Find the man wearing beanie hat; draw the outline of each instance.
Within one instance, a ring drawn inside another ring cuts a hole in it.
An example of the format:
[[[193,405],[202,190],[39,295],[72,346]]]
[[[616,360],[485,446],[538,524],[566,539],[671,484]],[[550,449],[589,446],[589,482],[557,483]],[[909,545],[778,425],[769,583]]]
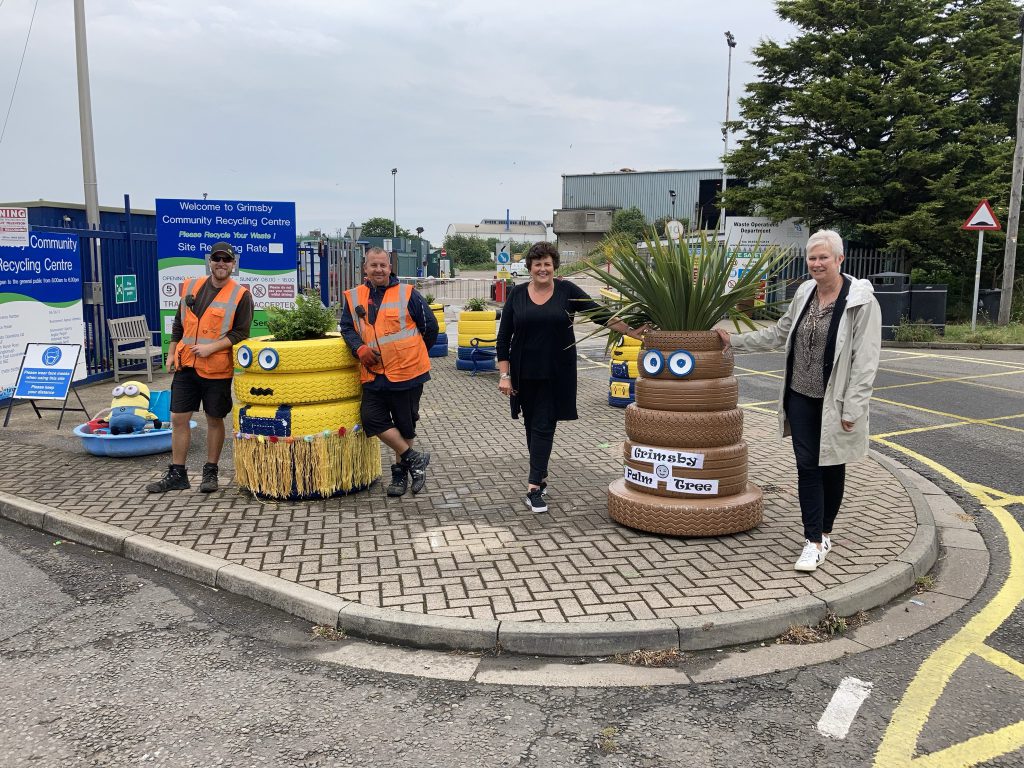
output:
[[[237,252],[231,244],[223,241],[213,244],[208,256],[209,276],[186,280],[173,325],[167,360],[168,370],[174,373],[171,389],[172,462],[163,478],[146,486],[147,492],[156,493],[190,488],[185,463],[191,439],[190,419],[201,404],[207,420],[207,461],[204,466],[200,492],[209,493],[218,489],[218,463],[225,439],[225,420],[232,408],[233,345],[248,338],[253,316],[253,302],[250,292],[230,278],[237,263]]]

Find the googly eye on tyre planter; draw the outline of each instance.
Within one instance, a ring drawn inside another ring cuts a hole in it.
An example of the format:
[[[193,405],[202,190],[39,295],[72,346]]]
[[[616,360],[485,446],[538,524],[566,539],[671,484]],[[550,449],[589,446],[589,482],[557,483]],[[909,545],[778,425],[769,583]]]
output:
[[[685,350],[677,350],[669,355],[667,363],[669,371],[675,376],[681,378],[687,376],[693,371],[694,365],[694,358],[692,354]]]
[[[642,357],[642,366],[643,373],[649,376],[657,376],[665,367],[665,360],[664,356],[660,350],[647,350]]]
[[[237,363],[243,368],[247,368],[251,365],[253,357],[251,349],[247,346],[242,345],[237,352]]]
[[[264,370],[272,370],[277,367],[280,361],[279,353],[275,349],[269,348],[265,348],[259,351],[257,359],[260,367]]]

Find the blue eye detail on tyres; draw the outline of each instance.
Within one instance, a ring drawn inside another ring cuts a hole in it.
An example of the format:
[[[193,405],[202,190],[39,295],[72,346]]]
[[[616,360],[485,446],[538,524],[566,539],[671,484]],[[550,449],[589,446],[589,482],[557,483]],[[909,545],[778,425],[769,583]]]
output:
[[[693,371],[694,365],[694,359],[692,354],[684,350],[678,350],[670,354],[668,361],[668,369],[675,377],[685,377]]]
[[[642,369],[644,374],[651,376],[656,376],[664,370],[665,364],[665,359],[661,351],[657,350],[649,350],[642,356]]]
[[[259,352],[257,360],[261,368],[268,371],[277,367],[280,361],[279,353],[275,350],[271,348],[264,348]]]
[[[240,367],[247,368],[251,365],[253,356],[251,349],[247,346],[243,345],[238,349],[237,356],[237,361]]]

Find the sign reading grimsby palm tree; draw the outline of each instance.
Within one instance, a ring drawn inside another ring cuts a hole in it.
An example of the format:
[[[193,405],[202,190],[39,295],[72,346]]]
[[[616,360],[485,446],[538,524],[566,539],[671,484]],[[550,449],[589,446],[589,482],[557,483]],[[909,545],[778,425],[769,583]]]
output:
[[[612,237],[602,245],[611,268],[589,268],[590,275],[622,296],[615,316],[633,327],[650,326],[644,338],[635,387],[635,402],[625,410],[624,475],[609,486],[609,516],[628,527],[659,533],[694,536],[720,535],[747,530],[762,522],[763,492],[747,478],[747,444],[742,438],[743,415],[738,406],[738,385],[733,373],[733,352],[724,352],[719,337],[712,329],[719,320],[729,318],[738,329],[755,327],[748,313],[761,293],[763,282],[781,265],[787,254],[772,246],[737,268],[737,254],[729,252],[726,245],[703,236],[662,241],[651,235],[639,252],[628,238]]]

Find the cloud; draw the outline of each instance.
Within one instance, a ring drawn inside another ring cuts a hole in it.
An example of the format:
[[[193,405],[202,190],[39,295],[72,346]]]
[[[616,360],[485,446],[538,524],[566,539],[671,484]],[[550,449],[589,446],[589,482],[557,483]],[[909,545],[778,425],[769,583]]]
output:
[[[150,207],[156,197],[202,196],[295,201],[300,228],[336,229],[376,215],[391,216],[394,182],[400,223],[440,242],[449,223],[505,215],[548,219],[560,202],[561,174],[631,168],[712,167],[720,162],[726,57],[723,29],[730,28],[740,42],[733,59],[733,97],[755,73],[747,62],[762,33],[781,38],[789,34],[765,0],[727,0],[705,8],[686,3],[550,2],[395,0],[200,2],[196,0],[92,0],[86,5],[99,192],[103,204],[119,205],[127,192],[136,206]],[[72,12],[70,6],[41,3],[4,140],[0,147],[0,200],[47,199],[81,201],[82,189]],[[7,111],[33,0],[7,0],[0,9],[0,109]]]

